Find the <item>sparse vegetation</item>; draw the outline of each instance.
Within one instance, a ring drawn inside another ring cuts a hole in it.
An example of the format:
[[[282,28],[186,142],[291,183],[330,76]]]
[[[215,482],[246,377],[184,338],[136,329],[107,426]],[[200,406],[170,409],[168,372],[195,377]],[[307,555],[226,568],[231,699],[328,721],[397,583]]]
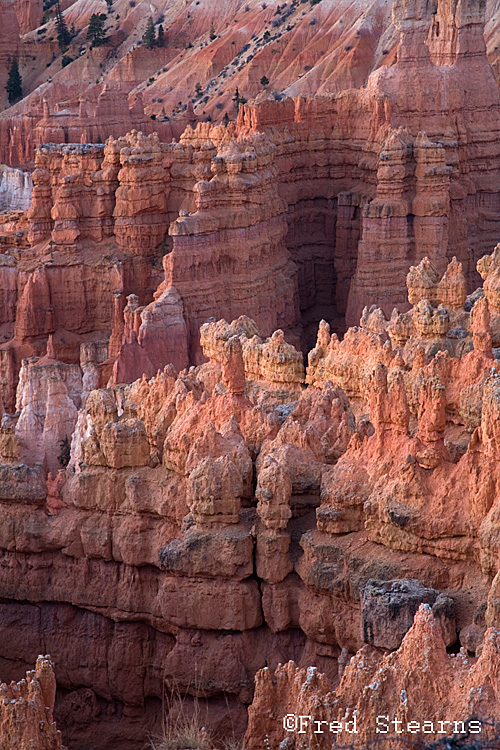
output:
[[[106,37],[104,27],[107,17],[105,13],[93,13],[90,19],[87,34],[87,40],[91,42],[91,47],[96,47],[101,45],[106,41]]]
[[[73,58],[67,55],[64,55],[61,61],[62,67],[66,67],[68,65],[72,62],[73,62]]]
[[[235,91],[235,93],[232,99],[235,104],[236,111],[238,112],[239,110],[240,105],[244,105],[247,101],[247,99],[240,95],[239,88],[237,87]]]
[[[19,70],[17,58],[14,57],[10,62],[6,87],[9,103],[12,105],[21,99],[23,95],[22,86],[22,78]]]
[[[152,17],[149,17],[146,30],[143,36],[142,35],[142,40],[147,49],[151,50],[155,46],[156,38],[156,34],[154,22]]]
[[[56,20],[57,38],[60,49],[62,50],[68,45],[71,40],[71,35],[68,29],[66,22],[62,13],[59,0],[58,0],[56,6]]]
[[[210,41],[214,41],[216,39],[216,35],[214,27],[212,22],[210,29],[210,36],[209,34]]]
[[[69,437],[65,436],[59,444],[60,449],[60,453],[58,457],[58,461],[63,468],[67,467],[69,463],[71,455],[71,447]]]

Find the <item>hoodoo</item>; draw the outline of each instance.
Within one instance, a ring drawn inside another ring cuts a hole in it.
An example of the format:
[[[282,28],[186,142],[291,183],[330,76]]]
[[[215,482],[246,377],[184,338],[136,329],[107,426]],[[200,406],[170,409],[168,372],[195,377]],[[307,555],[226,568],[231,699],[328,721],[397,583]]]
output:
[[[395,740],[430,745],[450,734],[463,748],[476,737],[498,746],[500,610],[500,168],[499,7],[484,0],[329,0],[166,3],[8,0],[2,4],[0,35],[0,180],[0,747],[9,750],[141,750],[149,741],[154,750],[261,750],[329,750],[333,745],[393,748]]]

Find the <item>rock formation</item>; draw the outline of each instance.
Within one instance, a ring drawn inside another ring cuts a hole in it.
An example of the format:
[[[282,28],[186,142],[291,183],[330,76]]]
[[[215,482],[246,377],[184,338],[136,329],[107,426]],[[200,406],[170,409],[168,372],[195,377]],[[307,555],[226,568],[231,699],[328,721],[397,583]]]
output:
[[[150,715],[160,719],[160,699],[166,689],[174,703],[179,689],[206,702],[205,726],[224,735],[230,716],[237,733],[246,729],[246,707],[253,699],[253,676],[266,665],[272,671],[291,658],[299,666],[278,667],[276,689],[268,672],[259,673],[245,741],[248,747],[261,747],[265,734],[278,743],[284,738],[281,712],[310,714],[305,681],[322,694],[334,720],[341,720],[348,705],[365,717],[363,740],[371,738],[368,718],[392,710],[401,721],[415,721],[425,708],[433,721],[452,711],[458,722],[497,709],[494,691],[485,702],[463,702],[460,685],[484,686],[496,664],[498,541],[496,532],[500,401],[492,344],[492,320],[487,297],[463,298],[463,274],[454,259],[442,278],[427,259],[408,274],[408,288],[415,307],[388,322],[380,310],[365,311],[362,327],[351,329],[340,343],[322,322],[305,377],[300,354],[279,330],[266,340],[252,319],[208,321],[199,333],[206,363],[177,374],[172,365],[130,384],[93,389],[84,402],[79,394],[99,384],[98,353],[87,347],[81,354],[81,368],[52,359],[56,347],[51,337],[45,357],[23,361],[18,392],[19,415],[2,421],[0,494],[5,519],[0,584],[9,634],[21,615],[32,640],[27,654],[40,643],[33,621],[36,606],[45,644],[58,661],[58,724],[72,738],[92,738],[97,728],[108,744],[125,736],[134,748]],[[82,687],[72,678],[89,632],[100,632],[108,664],[104,681],[97,652]],[[423,303],[456,326],[429,332],[419,324]],[[139,347],[136,298],[122,312],[127,337]],[[58,470],[55,447],[74,423],[68,467]],[[446,703],[433,703],[423,688],[444,675]],[[127,722],[97,718],[101,705],[127,712]],[[410,664],[429,645],[429,678]],[[78,624],[62,631],[51,626],[55,617]],[[80,724],[74,716],[84,702],[88,707]],[[399,711],[401,689],[407,691],[408,705]],[[395,669],[398,681],[395,687],[384,676]],[[372,696],[370,684],[386,685]],[[463,654],[446,655],[460,644]]]
[[[12,682],[8,685],[3,682],[0,686],[0,694],[2,698],[0,712],[0,739],[3,750],[65,750],[62,745],[61,734],[56,728],[53,715],[56,693],[56,681],[50,656],[38,656],[35,669],[27,672],[26,678],[17,683]]]
[[[483,692],[479,685],[495,685],[500,655],[500,632],[493,627],[485,633],[485,644],[480,657],[473,663],[465,653],[447,654],[439,625],[428,604],[422,604],[413,624],[399,649],[379,660],[369,646],[365,646],[351,658],[336,689],[332,690],[328,679],[315,668],[298,669],[293,662],[278,666],[273,677],[268,667],[257,674],[254,702],[249,710],[249,723],[244,744],[245,750],[264,747],[283,747],[328,749],[333,742],[344,745],[370,744],[376,737],[378,746],[388,748],[402,740],[430,742],[444,739],[448,735],[454,735],[454,739],[485,740],[490,732],[489,718],[497,715],[499,695],[495,687]]]
[[[245,747],[310,747],[311,734],[295,741],[283,733],[282,713],[299,712],[346,722],[365,716],[361,741],[371,740],[370,717],[389,712],[405,723],[454,715],[460,721],[498,711],[500,411],[500,245],[492,251],[500,233],[500,95],[484,45],[485,2],[395,0],[391,30],[387,4],[374,3],[275,3],[222,4],[218,11],[158,4],[169,40],[161,48],[139,44],[147,20],[142,5],[119,0],[107,4],[109,44],[90,48],[85,39],[92,4],[62,2],[65,19],[76,28],[62,69],[50,8],[40,30],[40,3],[4,2],[0,38],[0,62],[18,53],[28,96],[0,116],[0,156],[11,165],[33,166],[31,197],[25,173],[2,167],[0,192],[0,460],[0,668],[6,678],[17,680],[40,651],[52,653],[58,664],[56,700],[34,701],[50,668],[40,661],[40,676],[6,689],[5,723],[10,733],[22,698],[27,732],[38,723],[45,746],[58,748],[51,709],[69,746],[142,748],[147,733],[162,725],[162,700],[176,713],[201,711],[208,733],[244,735],[251,703]],[[243,104],[231,87],[262,62],[277,87],[296,76],[287,93]],[[210,56],[212,78],[204,82],[207,93],[183,102]],[[332,91],[310,96],[330,60]],[[251,48],[235,50],[242,15]],[[221,124],[224,108],[239,109],[237,121]],[[414,667],[417,657],[426,659],[427,674]],[[344,727],[338,740],[347,745],[352,738]]]
[[[27,173],[4,166],[0,166],[0,212],[16,210],[25,211],[29,209],[31,202],[32,181],[30,175]]]

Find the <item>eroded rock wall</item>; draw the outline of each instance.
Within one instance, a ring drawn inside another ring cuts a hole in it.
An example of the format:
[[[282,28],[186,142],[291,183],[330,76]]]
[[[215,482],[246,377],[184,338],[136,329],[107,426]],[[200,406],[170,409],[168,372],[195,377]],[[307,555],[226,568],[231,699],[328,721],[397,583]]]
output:
[[[394,3],[393,21],[400,35],[396,64],[375,70],[362,91],[348,91],[329,97],[247,105],[240,110],[238,133],[266,131],[277,146],[277,163],[280,170],[280,192],[289,205],[289,231],[287,241],[293,259],[299,265],[299,287],[304,318],[324,309],[325,317],[338,328],[345,313],[348,326],[357,324],[364,304],[379,304],[388,315],[395,305],[403,309],[406,297],[404,279],[408,265],[429,256],[442,273],[452,253],[462,262],[470,292],[478,281],[474,264],[496,241],[494,225],[500,197],[496,188],[500,166],[498,135],[500,127],[500,102],[498,86],[486,57],[483,36],[485,9],[484,3],[472,9],[460,2],[451,9],[444,2],[436,4],[441,32],[436,38],[436,18],[432,4]],[[469,75],[483,85],[470,87],[466,82]],[[422,84],[422,90],[415,93],[414,80]],[[488,114],[484,119],[476,115],[486,107]],[[325,264],[329,277],[324,295]],[[313,231],[304,239],[310,221]],[[446,57],[446,66],[434,64]]]
[[[259,676],[246,739],[248,747],[261,747],[265,733],[279,745],[280,712],[309,712],[304,680],[338,712],[356,705],[367,721],[384,702],[394,712],[401,685],[409,694],[401,719],[411,721],[430,704],[422,687],[446,676],[446,702],[433,705],[431,719],[445,709],[464,722],[471,712],[496,710],[496,692],[484,703],[463,702],[460,684],[482,687],[495,667],[499,603],[498,588],[498,387],[493,346],[497,336],[496,288],[497,250],[478,264],[488,283],[484,295],[465,298],[465,277],[457,260],[441,276],[428,258],[407,274],[412,310],[387,320],[380,309],[365,310],[361,326],[338,342],[323,322],[305,374],[301,355],[279,330],[266,340],[250,318],[206,323],[199,338],[208,362],[178,375],[171,365],[152,378],[92,391],[78,412],[67,469],[47,474],[40,462],[29,465],[36,447],[23,454],[26,438],[39,435],[36,449],[54,455],[55,429],[62,417],[38,433],[23,428],[31,420],[40,425],[52,414],[22,406],[20,418],[2,422],[0,492],[5,522],[1,539],[0,594],[8,603],[1,611],[6,644],[17,643],[16,659],[7,645],[0,657],[12,672],[41,638],[60,664],[58,722],[69,745],[84,740],[139,746],[139,737],[161,717],[160,703],[166,692],[174,704],[179,690],[202,700],[209,729],[227,737],[231,723],[242,734],[257,670],[269,668]],[[43,362],[25,363],[20,399],[40,377],[64,383],[67,403],[81,387],[48,355]],[[439,671],[427,680],[409,662],[426,646]],[[398,685],[368,692],[395,671]],[[100,644],[88,659],[88,637],[98,631]],[[271,684],[270,671],[292,659],[298,666],[278,667],[276,687]],[[421,602],[427,607],[410,627]],[[310,679],[300,668],[312,667]]]

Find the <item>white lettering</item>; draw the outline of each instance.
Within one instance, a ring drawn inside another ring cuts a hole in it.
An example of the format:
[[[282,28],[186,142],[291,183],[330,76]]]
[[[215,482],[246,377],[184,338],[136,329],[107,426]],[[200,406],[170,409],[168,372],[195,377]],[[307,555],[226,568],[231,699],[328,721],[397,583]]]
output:
[[[482,726],[480,721],[475,720],[471,720],[468,724],[468,728],[471,734],[472,733],[481,733],[482,729]]]
[[[342,722],[336,721],[332,721],[329,726],[330,732],[333,733],[338,733],[342,732],[343,728],[343,726]]]
[[[389,716],[385,715],[381,715],[376,717],[376,733],[384,733],[384,734],[389,732]]]
[[[321,730],[321,725],[325,724],[326,725],[328,726],[328,721],[322,720],[314,720],[314,724],[316,725],[316,730],[315,728],[314,733],[318,734],[322,734],[324,733],[322,729]]]
[[[358,733],[357,724],[357,717],[355,714],[354,717],[352,721],[351,722],[347,721],[345,724],[345,730],[347,733],[356,734]]]
[[[312,717],[307,715],[305,716],[300,716],[298,717],[299,721],[299,726],[298,733],[301,734],[305,733],[307,728],[309,725],[311,721]]]

